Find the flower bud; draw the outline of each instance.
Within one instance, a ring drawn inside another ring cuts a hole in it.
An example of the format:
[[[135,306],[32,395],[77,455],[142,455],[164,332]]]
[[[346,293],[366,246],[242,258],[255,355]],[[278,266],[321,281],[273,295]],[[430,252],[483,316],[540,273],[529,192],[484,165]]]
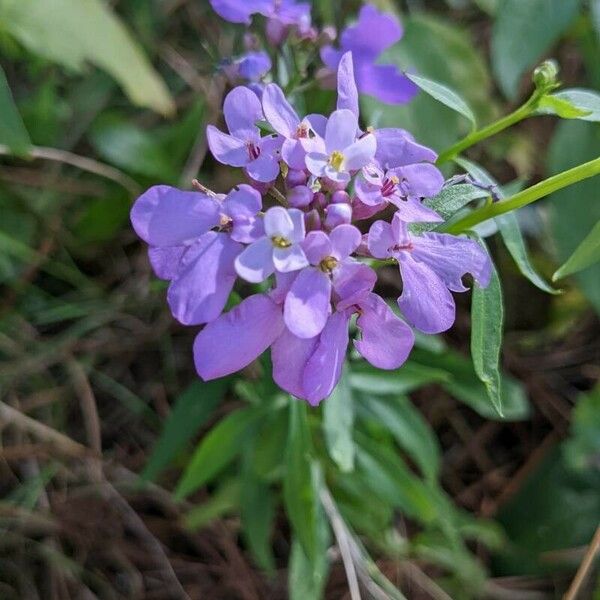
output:
[[[308,187],[303,185],[299,185],[291,189],[287,194],[287,199],[290,206],[296,208],[303,208],[307,206],[312,202],[313,198],[313,192]]]
[[[256,34],[249,32],[244,33],[243,41],[244,47],[246,51],[256,51],[260,50],[260,40]]]
[[[328,197],[322,192],[318,192],[314,194],[313,199],[313,204],[316,208],[321,209],[325,209],[325,208],[329,203]]]
[[[321,220],[319,214],[317,210],[313,209],[304,215],[305,225],[306,231],[315,231],[321,229]]]
[[[559,68],[557,62],[553,60],[547,60],[542,63],[534,70],[532,78],[534,84],[537,89],[541,91],[549,91],[557,87],[558,83],[557,76],[558,76]]]
[[[330,230],[341,224],[348,224],[351,222],[352,214],[352,209],[349,204],[341,203],[336,204],[330,204],[325,210],[326,214],[325,227]]]
[[[285,178],[285,184],[287,189],[293,188],[297,186],[301,186],[305,185],[307,180],[307,176],[305,172],[301,170],[289,169],[287,174]]]
[[[277,19],[268,19],[266,26],[266,35],[269,43],[275,46],[280,46],[286,38],[288,34],[288,27],[281,22]]]
[[[351,200],[349,195],[346,191],[342,190],[338,190],[333,193],[331,197],[331,203],[336,204],[345,203],[350,204]]]
[[[319,43],[322,45],[329,45],[333,43],[337,37],[337,29],[333,26],[330,25],[323,28],[319,37]]]

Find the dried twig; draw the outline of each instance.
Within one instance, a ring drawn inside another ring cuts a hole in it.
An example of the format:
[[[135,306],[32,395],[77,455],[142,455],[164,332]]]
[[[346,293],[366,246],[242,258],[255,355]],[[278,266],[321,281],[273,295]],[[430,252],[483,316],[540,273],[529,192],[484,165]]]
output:
[[[567,592],[564,597],[564,600],[575,600],[577,597],[587,577],[595,559],[600,551],[600,526],[598,526],[582,562]]]

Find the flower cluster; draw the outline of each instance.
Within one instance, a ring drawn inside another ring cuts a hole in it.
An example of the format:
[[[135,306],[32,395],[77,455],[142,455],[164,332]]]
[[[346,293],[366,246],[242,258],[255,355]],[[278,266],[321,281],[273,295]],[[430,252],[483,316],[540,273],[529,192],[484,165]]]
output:
[[[452,292],[466,291],[461,277],[469,272],[482,287],[488,284],[492,265],[482,246],[467,238],[432,232],[414,235],[410,223],[437,223],[443,219],[421,201],[439,192],[445,181],[434,164],[435,152],[417,143],[408,132],[398,129],[361,130],[351,52],[339,60],[337,109],[328,117],[317,115],[299,116],[276,84],[266,85],[261,100],[246,87],[233,88],[223,103],[228,134],[211,125],[206,134],[212,155],[223,164],[244,169],[250,181],[222,195],[155,186],[142,195],[132,208],[132,222],[137,234],[150,245],[149,258],[157,276],[170,281],[167,298],[174,316],[185,325],[205,325],[196,338],[194,352],[197,371],[205,381],[239,371],[271,347],[274,380],[284,390],[315,405],[330,394],[339,380],[347,351],[351,318],[356,315],[357,338],[353,346],[368,362],[381,369],[396,369],[404,363],[413,347],[415,329],[431,334],[449,329],[456,315]],[[403,290],[397,302],[403,319],[374,291],[378,277],[372,265],[379,259],[399,266]],[[253,285],[255,292],[226,313],[222,313],[237,279]],[[378,214],[389,217],[374,221],[365,234],[357,227],[360,221]],[[257,124],[265,120],[275,133],[263,135]],[[276,187],[283,178],[285,195]]]

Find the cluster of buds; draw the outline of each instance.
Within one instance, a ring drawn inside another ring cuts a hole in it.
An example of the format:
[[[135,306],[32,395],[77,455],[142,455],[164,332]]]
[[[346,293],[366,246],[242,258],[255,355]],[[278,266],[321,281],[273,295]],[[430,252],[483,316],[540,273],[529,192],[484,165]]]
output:
[[[461,277],[469,272],[481,287],[490,282],[491,262],[485,250],[474,240],[431,231],[416,235],[411,223],[437,223],[444,220],[422,201],[440,192],[445,180],[434,164],[436,153],[417,143],[407,131],[392,128],[360,130],[359,105],[351,52],[340,58],[337,76],[337,108],[329,117],[315,114],[300,118],[277,84],[267,84],[260,98],[247,87],[235,87],[225,98],[223,110],[228,134],[209,124],[206,138],[216,161],[245,171],[249,183],[237,186],[226,195],[156,186],[143,193],[131,210],[132,223],[139,236],[150,245],[149,258],[157,276],[170,281],[167,298],[174,317],[185,325],[204,325],[193,346],[197,373],[206,381],[242,370],[270,347],[275,381],[284,390],[315,405],[330,394],[340,378],[349,342],[349,325],[355,315],[357,332],[354,347],[369,362],[380,369],[396,369],[405,362],[414,344],[414,328],[430,335],[447,330],[455,320],[455,304],[451,292],[466,291]],[[376,293],[377,273],[372,266],[379,261],[399,266],[403,290],[397,301],[400,315]],[[240,280],[255,291],[227,312],[223,312],[235,284]],[[256,124],[269,123],[270,134]]]

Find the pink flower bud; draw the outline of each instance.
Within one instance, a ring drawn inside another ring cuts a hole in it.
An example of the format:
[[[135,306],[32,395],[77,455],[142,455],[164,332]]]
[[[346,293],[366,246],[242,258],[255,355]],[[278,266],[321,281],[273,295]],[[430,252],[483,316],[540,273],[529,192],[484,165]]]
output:
[[[328,197],[322,192],[318,192],[314,194],[313,201],[313,205],[317,208],[324,209],[329,203]]]
[[[303,186],[307,180],[307,176],[305,172],[301,170],[289,169],[288,173],[285,179],[285,184],[287,189],[293,188],[297,186]]]
[[[352,214],[352,209],[349,204],[341,203],[336,204],[330,204],[325,210],[326,214],[325,227],[330,230],[341,224],[348,224],[351,222]]]
[[[305,214],[304,218],[305,220],[305,225],[306,231],[315,231],[321,229],[321,220],[319,214],[317,210],[313,209]]]
[[[287,194],[287,199],[291,207],[298,208],[303,208],[307,206],[312,202],[313,198],[313,192],[306,186],[300,185],[291,189]]]
[[[332,194],[331,199],[331,204],[338,204],[343,203],[350,204],[351,200],[349,195],[346,191],[338,190]]]

